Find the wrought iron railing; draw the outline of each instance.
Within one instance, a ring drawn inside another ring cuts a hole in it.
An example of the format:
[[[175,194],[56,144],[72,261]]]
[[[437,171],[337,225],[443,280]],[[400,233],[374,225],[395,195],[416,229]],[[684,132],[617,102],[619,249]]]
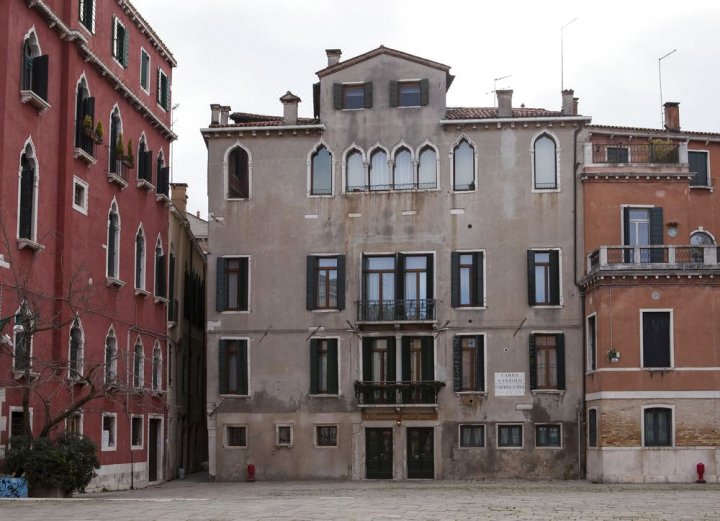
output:
[[[421,190],[433,190],[437,188],[437,182],[424,182],[426,183],[415,182],[409,183],[380,184],[364,185],[348,185],[346,191],[352,193],[361,192],[384,191],[398,191]],[[312,195],[317,195],[314,191]]]
[[[446,384],[441,381],[397,382],[387,382],[355,381],[355,388],[356,399],[359,405],[433,405],[438,403],[438,393]]]
[[[676,143],[635,143],[631,144],[617,143],[612,144],[592,144],[592,159],[593,163],[610,163],[615,164],[638,163],[647,163],[678,164],[680,157],[679,150],[680,146]]]
[[[371,300],[357,301],[358,321],[369,321],[373,322],[382,321],[430,321],[435,320],[436,312],[435,299],[415,299],[413,300],[382,300],[384,301]]]
[[[587,258],[588,273],[600,269],[658,269],[719,268],[720,250],[716,245],[703,246],[681,245],[644,245],[642,246],[603,246],[590,253]]]

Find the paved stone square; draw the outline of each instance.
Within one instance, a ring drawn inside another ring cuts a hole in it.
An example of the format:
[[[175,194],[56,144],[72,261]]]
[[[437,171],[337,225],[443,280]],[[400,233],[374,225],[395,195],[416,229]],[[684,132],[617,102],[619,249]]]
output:
[[[526,482],[522,481],[379,481],[212,483],[201,473],[186,479],[140,490],[76,495],[73,499],[55,500],[46,499],[0,500],[0,520],[144,521],[163,520],[197,521],[294,520],[548,520],[640,520],[647,521],[670,520],[720,520],[720,488],[717,484],[697,485],[602,485],[579,481]]]

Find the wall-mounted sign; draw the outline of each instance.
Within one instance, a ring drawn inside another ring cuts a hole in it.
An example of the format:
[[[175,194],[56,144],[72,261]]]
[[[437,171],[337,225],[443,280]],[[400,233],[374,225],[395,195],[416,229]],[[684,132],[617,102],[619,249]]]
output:
[[[525,396],[525,372],[515,372],[501,373],[495,372],[495,383],[494,388],[495,392],[495,396]]]

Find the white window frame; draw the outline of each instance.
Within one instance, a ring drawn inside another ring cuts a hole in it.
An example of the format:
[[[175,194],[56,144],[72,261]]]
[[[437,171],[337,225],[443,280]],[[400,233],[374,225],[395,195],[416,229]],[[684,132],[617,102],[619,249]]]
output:
[[[117,371],[118,365],[118,352],[119,354],[118,340],[113,326],[111,325],[105,336],[103,344],[103,356],[104,362],[103,381],[104,385],[108,386],[117,385],[118,383],[118,375]],[[108,361],[107,358],[107,342],[110,337],[115,338],[114,356],[112,360]],[[106,377],[109,363],[113,376],[112,380],[108,381]]]
[[[294,422],[281,422],[275,424],[275,447],[283,447],[292,448],[294,443]],[[281,428],[288,428],[290,433],[290,439],[289,443],[281,443],[279,439],[280,431]]]
[[[338,449],[340,445],[340,429],[339,424],[333,423],[318,423],[313,425],[313,438],[314,448],[321,450],[330,449]],[[334,427],[336,430],[336,434],[335,445],[320,445],[318,441],[318,427]]]
[[[310,150],[307,156],[307,177],[306,196],[309,198],[332,198],[335,194],[335,174],[336,170],[335,159],[335,155],[330,146],[321,138]],[[312,173],[312,160],[315,153],[323,147],[327,150],[331,157],[331,161],[330,165],[331,169],[331,194],[313,194],[312,191],[313,186],[312,185],[313,180]]]
[[[145,94],[150,94],[151,90],[151,75],[152,65],[151,58],[150,54],[141,46],[140,53],[140,87]],[[147,85],[145,88],[142,84],[143,66],[143,55],[147,56],[147,69],[146,73],[147,81]]]
[[[533,252],[543,252],[558,251],[558,266],[559,304],[536,304],[529,306],[534,309],[558,309],[564,307],[564,298],[563,267],[563,252],[561,247],[537,247],[528,249]],[[532,262],[535,262],[534,257]]]
[[[246,341],[247,349],[247,358],[246,362],[247,368],[247,394],[237,394],[225,393],[221,394],[219,392],[218,395],[226,399],[233,398],[247,399],[251,397],[252,393],[251,382],[252,382],[251,373],[251,341],[250,337],[234,336],[220,336],[218,343],[218,350],[215,357],[216,363],[216,371],[218,382],[220,377],[219,370],[219,365],[217,362],[219,358],[219,341],[232,340],[242,340]]]
[[[70,365],[72,349],[72,330],[75,326],[76,320],[81,333],[81,342],[78,348],[77,367],[76,371],[80,374],[82,374],[84,370],[85,339],[85,333],[80,318],[76,317],[70,324],[70,327],[68,333],[68,377],[73,379],[72,372]]]
[[[525,426],[524,422],[504,422],[496,424],[496,448],[499,450],[519,450],[524,448]],[[500,446],[500,428],[505,426],[520,426],[521,430],[521,446]]]
[[[120,20],[118,16],[113,16],[112,41],[112,56],[116,63],[117,63],[124,68],[127,68],[129,64],[123,63],[125,52],[129,53],[129,49],[124,49],[125,42],[119,43],[118,32],[118,26],[122,27],[123,31],[127,36],[127,27]],[[121,45],[123,47],[121,56],[119,52]],[[129,34],[128,36],[128,42],[129,40]]]
[[[134,245],[134,257],[133,262],[134,266],[133,281],[135,291],[135,295],[148,295],[147,286],[147,240],[142,222],[138,226],[135,236]],[[137,240],[139,235],[142,235],[143,247],[142,257],[140,266],[138,266],[137,251]],[[139,281],[137,275],[139,267],[140,271]]]
[[[68,429],[68,423],[71,418],[79,418],[79,427],[78,434],[82,436],[84,432],[84,412],[81,410],[75,412],[65,419],[64,424],[66,433]]]
[[[100,432],[101,446],[101,451],[105,452],[110,451],[117,451],[118,440],[117,437],[117,413],[113,412],[104,412],[101,416]],[[113,430],[112,435],[113,445],[105,444],[104,434],[104,420],[107,416],[113,418]]]
[[[453,337],[472,337],[483,336],[483,348],[484,382],[484,390],[480,391],[460,391],[454,393],[457,395],[488,395],[489,384],[488,377],[488,365],[487,361],[488,347],[488,336],[487,332],[467,332],[463,331]],[[479,425],[486,425],[481,423],[474,423],[470,422],[465,424],[472,425],[476,424]]]
[[[640,316],[639,332],[640,334],[640,356],[639,363],[640,369],[647,371],[661,371],[675,369],[674,350],[674,312],[673,308],[642,308],[639,310]],[[669,367],[646,367],[643,365],[644,355],[643,321],[644,319],[643,315],[647,312],[665,312],[669,313],[670,331],[669,330],[670,347],[670,363]]]
[[[340,192],[342,194],[361,194],[369,191],[369,185],[363,185],[367,186],[368,190],[352,191],[348,191],[347,182],[347,178],[348,174],[347,169],[347,161],[350,154],[356,151],[360,153],[363,165],[363,182],[365,183],[368,179],[368,157],[364,149],[354,142],[350,146],[343,151],[342,158],[342,173],[341,178],[342,184]],[[359,110],[357,109],[348,109],[351,110]]]
[[[430,148],[435,152],[436,156],[435,181],[435,188],[418,188],[418,191],[440,191],[440,152],[437,146],[428,140],[426,140],[413,152],[414,162],[415,178],[419,185],[420,182],[419,176],[420,172],[420,158],[421,154],[426,148]]]
[[[672,448],[676,448],[676,409],[674,404],[660,403],[654,403],[652,404],[646,404],[641,406],[641,446],[643,450],[666,450]],[[671,445],[667,446],[645,446],[645,413],[646,409],[653,409],[658,408],[669,409],[671,412]]]
[[[598,317],[597,312],[594,312],[585,316],[585,341],[586,363],[586,374],[594,373],[599,370],[599,354],[597,338],[598,338]],[[590,330],[589,326],[591,318],[594,318],[595,324],[595,334],[594,338],[595,352],[595,369],[591,368],[592,364],[590,334]]]
[[[13,332],[12,338],[13,342],[12,353],[13,360],[12,364],[14,375],[16,378],[25,374],[26,371],[29,371],[31,375],[36,375],[33,366],[33,352],[34,336],[33,332],[28,332],[23,329],[22,333],[17,333]],[[17,354],[17,338],[18,334],[23,334],[29,336],[29,341],[27,357],[28,357],[28,368],[18,368],[17,363],[18,359]],[[31,315],[31,311],[26,302],[23,302],[16,310],[14,316],[27,316],[27,313]],[[34,318],[32,318],[31,323],[34,323]]]
[[[311,398],[340,397],[342,395],[341,368],[342,338],[338,336],[327,336],[313,335],[308,341],[308,347],[311,340],[336,340],[337,344],[337,365],[338,371],[337,376],[338,388],[338,392],[334,394],[323,393],[311,394],[307,394]],[[329,311],[333,311],[337,312],[339,310],[326,310]]]
[[[106,260],[105,265],[106,278],[109,284],[113,283],[121,286],[125,284],[120,280],[120,253],[121,243],[120,236],[122,228],[122,221],[119,209],[119,206],[114,196],[107,214],[107,228],[108,232],[106,234],[108,244],[105,245]],[[112,276],[108,271],[108,258],[110,247],[110,241],[111,239],[115,240],[115,257],[114,270],[115,272]],[[113,211],[113,207],[117,216],[117,225],[116,236],[111,238],[109,232],[110,220],[110,216]]]
[[[248,434],[249,430],[247,424],[227,423],[223,425],[223,448],[230,450],[248,450]],[[245,430],[245,445],[229,445],[229,435],[228,428],[241,428]]]
[[[40,167],[36,149],[32,137],[29,137],[22,146],[18,160],[18,165],[17,214],[17,225],[16,236],[19,244],[31,242],[30,246],[34,249],[40,249],[44,248],[37,243],[38,211],[39,182],[40,176]],[[26,158],[34,164],[33,191],[33,197],[31,202],[32,208],[31,238],[20,238],[20,231],[21,192],[22,170],[22,156],[27,154],[28,150],[32,154]]]
[[[89,184],[83,180],[76,176],[73,177],[72,205],[73,209],[86,216],[88,215],[89,189]],[[78,205],[75,200],[75,193],[78,186],[83,189],[83,200],[81,205]]]
[[[461,249],[452,251],[460,254],[479,253],[483,253],[483,264],[482,268],[483,284],[482,306],[459,306],[451,309],[455,311],[470,311],[485,310],[488,308],[487,303],[487,271],[488,255],[486,249]]]
[[[145,380],[144,376],[145,368],[145,356],[144,345],[139,335],[133,345],[132,354],[132,388],[136,390],[140,390],[144,389]],[[138,346],[140,349],[139,368],[136,365],[137,354]],[[139,373],[136,369],[139,369]]]
[[[462,450],[470,450],[487,449],[487,428],[486,424],[482,423],[472,422],[462,423],[458,424],[458,443],[457,447]],[[466,446],[462,445],[462,427],[482,427],[482,446]]]
[[[449,152],[450,188],[450,192],[454,194],[464,194],[477,192],[479,188],[479,173],[478,162],[479,152],[477,144],[470,139],[471,138],[464,133],[462,133],[452,145]],[[455,177],[454,164],[454,158],[455,150],[464,139],[472,147],[473,151],[474,179],[473,178],[474,190],[455,190],[454,175]]]
[[[163,357],[162,348],[160,342],[156,341],[153,347],[153,352],[151,362],[151,390],[155,392],[162,392],[164,388],[162,374],[163,376]],[[159,354],[158,359],[158,363],[157,367],[154,367],[155,355],[157,351]],[[154,371],[159,371],[159,374],[155,375]],[[157,380],[157,386],[155,386],[155,380]]]
[[[563,427],[562,423],[558,422],[540,422],[534,424],[533,427],[534,442],[535,447],[534,448],[538,450],[544,450],[548,449],[553,450],[561,450],[564,448],[563,437]],[[539,446],[537,438],[537,427],[541,427],[544,426],[555,426],[559,427],[560,431],[559,436],[560,444],[557,446]]]
[[[596,450],[600,448],[600,435],[601,431],[600,426],[600,420],[601,420],[599,407],[595,406],[591,406],[593,407],[588,407],[587,422],[586,445],[589,450]],[[590,427],[590,411],[595,411],[595,429],[596,445],[591,447],[590,443],[590,436],[591,432]]]
[[[531,193],[557,193],[561,191],[561,172],[560,168],[561,150],[559,138],[552,132],[548,129],[544,129],[532,136],[530,150],[532,175],[531,182]],[[555,142],[555,168],[556,186],[553,188],[536,188],[535,154],[535,143],[544,135]]]
[[[79,24],[84,30],[88,31],[92,34],[95,34],[96,30],[96,22],[95,24],[96,16],[96,9],[95,0],[80,0],[79,6],[78,17]],[[82,13],[85,2],[92,2],[93,4],[91,11],[92,12],[91,27],[90,29],[83,23],[80,17],[80,13]]]
[[[130,436],[131,450],[140,450],[144,448],[145,434],[145,419],[144,415],[140,414],[131,414],[130,419],[130,433],[129,431]],[[140,434],[140,444],[133,444],[133,420],[139,418],[141,423]]]
[[[225,150],[223,161],[223,195],[225,201],[246,201],[253,198],[253,188],[252,183],[253,179],[252,170],[253,163],[251,151],[248,147],[241,143],[239,139],[238,139]],[[229,198],[229,156],[232,151],[238,147],[244,150],[248,157],[248,198]]]
[[[168,112],[170,109],[170,84],[168,75],[164,71],[161,67],[158,67],[157,83],[156,88],[158,89],[156,103],[159,108],[165,112]],[[168,105],[167,107],[163,106],[160,102],[160,89],[162,85],[162,77],[165,77],[165,83],[167,86],[166,101]]]
[[[252,261],[250,255],[224,255],[220,257],[223,259],[234,259],[247,258],[248,270],[247,290],[248,308],[247,310],[225,310],[220,312],[221,315],[226,314],[250,314],[252,311],[252,304],[251,300],[252,294],[251,290],[252,270]]]

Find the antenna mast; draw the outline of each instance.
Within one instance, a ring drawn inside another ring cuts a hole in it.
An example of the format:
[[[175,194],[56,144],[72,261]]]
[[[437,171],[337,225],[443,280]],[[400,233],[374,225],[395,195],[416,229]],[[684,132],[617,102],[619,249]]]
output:
[[[661,120],[661,129],[663,129],[665,125],[665,116],[663,103],[662,80],[662,76],[661,63],[663,59],[675,53],[677,49],[674,49],[658,59],[659,79],[660,100]]]
[[[561,27],[560,31],[561,35],[561,91],[564,90],[564,48],[563,33],[564,29],[574,22],[579,18],[576,17]]]

